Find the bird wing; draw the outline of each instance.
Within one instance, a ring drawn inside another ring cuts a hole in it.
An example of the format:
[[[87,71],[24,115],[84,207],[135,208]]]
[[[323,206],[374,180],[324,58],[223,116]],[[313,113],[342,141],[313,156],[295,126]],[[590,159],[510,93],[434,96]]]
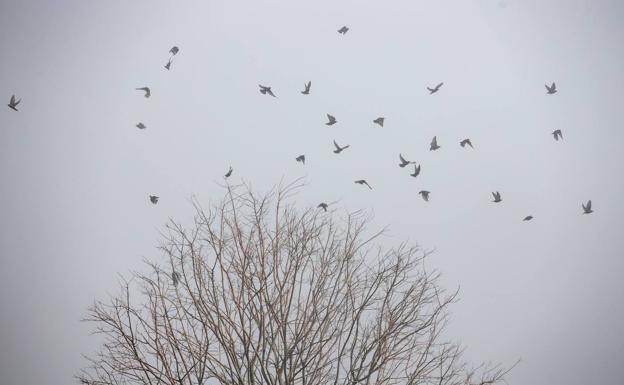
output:
[[[334,122],[335,121],[335,117],[329,114],[327,114],[328,119],[330,122]]]
[[[333,143],[337,150],[341,150],[342,148],[338,145],[336,141],[334,139]]]
[[[554,81],[551,86],[551,89],[555,89],[556,87],[556,85]]]
[[[445,83],[442,82],[437,85],[436,86],[435,88],[438,89]]]
[[[406,164],[404,163],[408,163],[402,156],[402,154],[399,154],[399,156],[401,163]]]
[[[13,105],[17,104],[15,102],[15,95],[12,95],[10,100],[10,104]]]
[[[590,199],[587,203],[587,209],[588,211],[591,210],[592,203]]]
[[[433,147],[437,146],[437,140],[436,136],[434,136],[431,142],[431,146],[435,146]]]

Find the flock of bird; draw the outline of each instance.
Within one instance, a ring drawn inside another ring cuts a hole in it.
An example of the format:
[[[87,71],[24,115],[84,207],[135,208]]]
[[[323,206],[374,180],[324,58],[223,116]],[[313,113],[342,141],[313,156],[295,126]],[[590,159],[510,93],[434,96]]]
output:
[[[407,160],[399,153],[399,167],[403,168],[409,165],[414,165],[414,172],[409,175],[415,178],[418,177],[421,171],[421,166],[416,162]],[[169,71],[173,62],[174,57],[179,53],[179,47],[174,46],[169,50],[170,56],[164,68]],[[270,86],[259,85],[260,94],[277,97]],[[16,99],[16,95],[12,95],[9,102],[8,107],[14,111],[18,111],[17,107],[20,103],[22,99]],[[333,152],[338,155],[351,146],[349,145],[340,146],[334,139],[333,143],[335,148]],[[592,201],[588,200],[586,203],[582,203],[583,214],[589,214],[593,212],[592,207]],[[553,81],[552,85],[545,84],[546,93],[550,95],[557,93],[556,85]],[[437,141],[437,137],[435,135],[430,142],[430,151],[435,151],[441,148]],[[441,82],[432,88],[427,86],[430,96],[439,91],[445,83]],[[151,91],[148,86],[136,88],[137,91],[142,91],[145,98],[151,97]],[[327,119],[326,126],[332,126],[338,122],[335,116],[327,114]],[[499,203],[503,201],[500,192],[496,191],[492,193],[493,199],[492,203]],[[417,193],[428,203],[431,192],[426,190],[422,190]],[[561,129],[557,129],[551,133],[556,141],[563,140]],[[460,145],[463,149],[467,144],[471,149],[475,149],[470,139],[467,138],[460,141]],[[311,81],[308,81],[301,92],[304,95],[309,95],[311,90]],[[369,183],[364,179],[354,180],[355,184],[366,186],[371,190],[373,189]],[[379,117],[372,121],[383,128],[385,117]],[[346,25],[337,30],[340,35],[344,35],[350,30]],[[159,196],[153,195],[149,195],[149,200],[154,205],[158,203]],[[301,154],[295,158],[296,161],[305,164],[305,155]],[[328,203],[322,202],[317,207],[327,212],[328,208]],[[135,125],[138,129],[145,130],[147,127],[144,123],[140,122]],[[229,178],[233,172],[231,165],[223,178]],[[533,215],[529,215],[523,218],[523,221],[529,221],[533,219]]]

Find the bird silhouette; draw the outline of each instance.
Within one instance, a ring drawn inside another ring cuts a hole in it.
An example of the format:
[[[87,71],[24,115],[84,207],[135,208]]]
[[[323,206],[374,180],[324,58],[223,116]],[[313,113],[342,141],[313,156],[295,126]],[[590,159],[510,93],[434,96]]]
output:
[[[155,205],[156,204],[158,203],[159,198],[158,196],[150,195],[149,198],[151,203]]]
[[[136,88],[136,90],[144,91],[145,92],[144,96],[145,98],[149,98],[151,96],[151,92],[149,87],[142,87],[140,88]]]
[[[345,26],[344,26],[340,28],[337,32],[344,35],[348,32],[349,28]]]
[[[402,158],[402,154],[399,154],[400,161],[399,166],[402,168],[410,164],[415,164],[415,162],[407,161],[403,156]]]
[[[307,95],[310,93],[311,81],[307,82],[309,83],[304,84],[305,89],[302,91],[301,92],[302,94]]]
[[[260,89],[260,92],[265,95],[267,94],[271,96],[276,97],[274,93],[272,92],[271,87],[263,86],[264,85],[259,85]]]
[[[546,84],[545,83],[545,87],[547,90],[547,94],[555,94],[557,91],[555,82],[554,81],[550,87]]]
[[[177,286],[180,280],[180,278],[179,274],[175,271],[173,271],[172,274],[172,281],[174,286]]]
[[[378,117],[377,119],[373,120],[373,122],[381,126],[382,127],[383,127],[385,118],[383,117]]]
[[[336,123],[337,121],[335,117],[329,114],[326,114],[328,119],[328,123],[327,121],[326,125],[330,126]]]
[[[461,147],[466,147],[464,146],[468,145],[472,148],[474,148],[472,144],[470,139],[467,138],[463,140],[460,143]]]
[[[139,129],[145,129],[146,127],[142,122],[138,122],[140,123],[136,124],[136,127]]]
[[[442,82],[438,84],[433,88],[427,87],[427,90],[429,90],[430,94],[433,94],[439,91],[439,90],[444,83]]]
[[[502,201],[500,193],[497,190],[496,192],[492,192],[493,198],[494,196],[494,201],[492,202],[498,203]]]
[[[170,58],[167,63],[164,67],[165,69],[170,70],[170,67],[172,63],[172,61]]]
[[[430,191],[424,190],[422,190],[418,192],[422,197],[424,201],[428,202],[429,201]]]
[[[370,189],[372,190],[372,188],[368,183],[366,180],[362,179],[360,180],[356,180],[355,182],[356,184],[365,185]]]
[[[303,155],[301,155],[297,157],[296,156],[296,161],[298,162],[302,162],[300,163],[305,164],[305,155],[301,154]]]
[[[560,139],[562,139],[562,133],[560,129],[558,129],[554,131],[553,130],[552,134],[555,140],[558,141]]]
[[[430,144],[430,151],[434,151],[439,149],[440,147],[437,142],[437,138],[438,137],[434,136]]]
[[[230,166],[227,172],[224,176],[225,178],[229,178],[232,174],[233,172],[233,168]]]
[[[17,106],[21,101],[21,99],[17,100],[16,101],[15,95],[11,95],[13,96],[11,97],[8,105],[7,106],[15,111],[18,111]]]
[[[522,220],[525,221],[529,221],[533,219],[533,216],[529,215],[527,216]]]
[[[589,214],[593,212],[592,207],[592,201],[590,200],[589,199],[586,205],[582,204],[583,212],[584,210],[583,214]]]
[[[179,48],[177,46],[173,46],[170,50],[169,52],[173,55],[175,55],[179,52]]]
[[[333,142],[336,149],[333,151],[335,154],[339,154],[340,153],[344,150],[350,147],[350,145],[347,145],[343,147],[339,146],[335,140]]]
[[[421,166],[419,165],[415,165],[414,168],[414,172],[411,174],[409,174],[413,177],[417,177],[420,173],[421,169]]]
[[[321,203],[317,206],[317,208],[321,208],[322,209],[326,212],[327,212],[328,204],[323,202]]]

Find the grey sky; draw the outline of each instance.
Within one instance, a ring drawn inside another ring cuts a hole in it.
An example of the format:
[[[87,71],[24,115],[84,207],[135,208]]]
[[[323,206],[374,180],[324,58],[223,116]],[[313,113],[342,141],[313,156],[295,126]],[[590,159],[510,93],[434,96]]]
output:
[[[468,345],[468,358],[508,362],[524,359],[509,378],[511,384],[616,384],[624,374],[624,301],[622,220],[624,213],[623,99],[624,79],[624,5],[617,1],[476,0],[472,1],[97,1],[0,1],[0,98],[7,103],[12,93],[23,99],[17,113],[3,106],[0,113],[0,384],[67,384],[98,342],[79,321],[92,301],[116,290],[116,274],[141,267],[142,257],[157,258],[158,230],[170,216],[183,221],[193,213],[188,199],[194,194],[202,201],[220,198],[223,192],[216,183],[232,164],[234,182],[244,179],[261,191],[284,179],[307,176],[309,184],[296,199],[304,206],[339,199],[338,210],[372,209],[375,226],[390,225],[389,243],[407,239],[437,250],[428,263],[442,270],[447,288],[461,287],[461,301],[452,308],[451,333]],[[399,153],[422,164],[422,174],[415,180],[397,166]],[[181,47],[168,73],[164,68],[172,45]],[[276,99],[259,94],[257,84],[272,85]],[[581,203],[593,199],[595,214],[582,216]],[[334,140],[352,146],[339,155],[332,154]],[[543,83],[557,82],[558,94],[546,95]],[[459,140],[470,136],[476,150],[461,149]],[[149,100],[133,89],[147,85],[153,90]],[[429,142],[435,134],[442,149],[430,153]],[[439,93],[429,95],[425,87],[445,82]],[[336,126],[324,126],[326,112],[338,118]],[[504,202],[492,204],[490,192],[500,190]],[[555,142],[550,134],[556,128],[562,129],[564,141]],[[416,192],[430,189],[431,201],[425,204]],[[307,80],[313,81],[310,96],[299,94]],[[371,191],[352,182],[366,178],[375,190]],[[383,129],[371,122],[380,115],[386,118]],[[148,194],[161,196],[157,207],[149,203]],[[344,37],[335,31],[344,24],[351,28]],[[306,153],[305,167],[293,159]],[[135,129],[139,120],[147,125],[147,130]],[[521,219],[530,214],[536,218],[528,224]]]

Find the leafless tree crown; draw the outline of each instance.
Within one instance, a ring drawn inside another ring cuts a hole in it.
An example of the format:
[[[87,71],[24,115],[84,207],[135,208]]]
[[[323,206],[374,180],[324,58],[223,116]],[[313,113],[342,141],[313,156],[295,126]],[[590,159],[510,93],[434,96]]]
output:
[[[456,297],[456,293],[445,294],[437,284],[438,273],[426,271],[422,263],[426,253],[406,245],[384,252],[374,242],[380,233],[365,237],[367,218],[359,212],[336,220],[333,214],[314,209],[300,212],[290,202],[294,186],[279,188],[266,195],[256,196],[248,187],[229,188],[225,199],[206,210],[194,201],[196,213],[193,225],[187,228],[173,221],[166,226],[161,248],[166,258],[166,267],[148,262],[147,273],[133,273],[131,279],[122,280],[121,294],[105,302],[99,301],[92,306],[86,319],[94,323],[96,332],[104,337],[102,347],[77,376],[82,383],[92,385],[116,384],[333,385],[352,385],[487,384],[502,381],[507,370],[497,366],[470,368],[461,360],[461,346],[441,339],[441,334],[446,324],[448,307]]]

